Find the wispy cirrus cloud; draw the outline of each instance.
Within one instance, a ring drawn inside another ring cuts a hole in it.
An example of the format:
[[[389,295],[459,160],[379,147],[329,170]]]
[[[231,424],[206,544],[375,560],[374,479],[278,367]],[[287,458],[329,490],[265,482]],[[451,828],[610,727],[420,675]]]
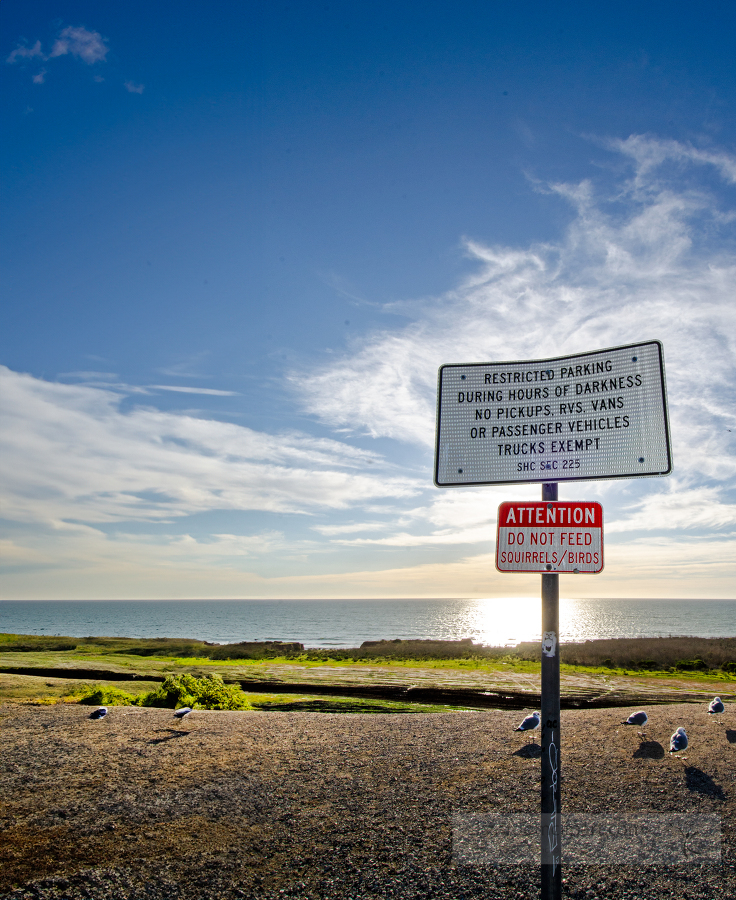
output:
[[[116,381],[119,377],[117,373],[93,370],[80,370],[70,372],[60,373],[58,377],[62,379],[73,379],[83,381],[88,381],[92,380],[97,382],[102,381]]]
[[[457,289],[421,307],[404,309],[415,318],[406,328],[370,334],[356,352],[314,371],[294,373],[293,382],[307,410],[332,426],[431,448],[434,440],[435,391],[438,365],[451,362],[536,358],[600,348],[653,336],[664,341],[677,470],[682,474],[706,467],[711,475],[724,471],[734,476],[733,442],[727,429],[736,423],[729,387],[736,376],[736,265],[733,261],[734,228],[715,198],[680,181],[668,183],[651,161],[673,159],[712,166],[728,175],[736,159],[723,152],[705,152],[672,142],[634,137],[615,146],[634,162],[632,178],[599,194],[588,181],[546,187],[574,207],[576,215],[562,240],[521,249],[484,245],[468,238],[464,247],[477,269]],[[697,233],[707,226],[711,240],[707,249],[693,247]],[[691,443],[701,446],[708,444],[707,454],[677,453]]]
[[[192,394],[208,395],[213,396],[238,396],[239,392],[233,391],[185,386],[167,385],[150,385],[148,389],[153,390]]]
[[[210,388],[188,386],[159,384],[143,386],[126,384],[118,380],[119,376],[115,373],[99,371],[77,371],[73,372],[60,373],[58,379],[73,380],[91,387],[104,387],[124,393],[150,393],[158,391],[210,396],[220,396],[224,397],[239,396],[239,392],[235,391]]]
[[[417,491],[416,479],[393,472],[379,455],[338,441],[292,432],[271,435],[236,425],[138,406],[127,412],[120,407],[124,397],[108,388],[45,381],[2,368],[0,397],[3,425],[0,435],[0,495],[5,519],[57,528],[69,523],[162,522],[212,510],[252,510],[308,514],[323,510],[346,509],[370,499],[409,497]]]
[[[603,143],[612,149],[630,157],[636,164],[636,175],[640,186],[645,185],[647,180],[664,162],[673,161],[685,164],[697,164],[714,167],[727,182],[736,184],[736,159],[728,152],[697,148],[691,144],[670,140],[661,140],[645,135],[632,135],[625,139],[609,140]]]
[[[314,531],[326,536],[332,536],[360,532],[380,531],[385,530],[389,527],[387,522],[363,522],[341,525],[317,525],[313,526]]]
[[[736,202],[728,187],[736,182],[736,155],[642,135],[604,144],[630,167],[615,181],[605,172],[599,180],[539,186],[570,204],[575,216],[559,241],[514,248],[465,239],[464,247],[475,269],[455,290],[428,302],[402,305],[402,312],[413,320],[406,327],[370,334],[343,356],[314,371],[294,373],[293,383],[307,411],[339,431],[397,440],[430,454],[434,440],[437,368],[443,363],[543,358],[656,338],[664,343],[675,467],[674,477],[633,482],[602,482],[565,486],[565,495],[606,497],[607,528],[620,534],[633,531],[719,531],[732,525],[736,500],[736,412],[731,395],[736,378],[736,267],[734,260]],[[404,544],[455,542],[458,535],[488,535],[496,516],[491,489],[445,492],[446,500],[432,500],[403,515],[390,534],[351,538],[334,534],[333,540]]]
[[[141,84],[137,84],[129,80],[124,83],[124,87],[129,93],[142,94],[145,89],[145,85]]]
[[[492,534],[487,526],[481,526],[474,528],[468,528],[437,531],[427,534],[415,534],[408,532],[396,532],[388,536],[377,538],[342,538],[337,541],[346,546],[378,546],[402,548],[417,547],[425,547],[435,545],[447,546],[467,544],[489,543]]]
[[[676,488],[641,498],[632,508],[622,508],[618,519],[606,525],[606,531],[610,533],[622,533],[634,531],[677,531],[706,529],[710,531],[736,527],[736,502],[730,502],[717,487],[700,487],[682,490],[678,490]]]

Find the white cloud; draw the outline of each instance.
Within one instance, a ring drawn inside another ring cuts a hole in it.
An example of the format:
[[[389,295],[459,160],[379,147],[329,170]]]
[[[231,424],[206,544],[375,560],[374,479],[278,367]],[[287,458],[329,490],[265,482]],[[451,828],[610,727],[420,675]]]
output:
[[[313,530],[332,539],[333,543],[344,546],[424,547],[435,546],[450,546],[470,543],[491,545],[494,540],[498,505],[509,495],[505,487],[435,491],[425,483],[425,504],[417,506],[405,502],[400,508],[394,507],[375,511],[385,516],[385,521],[354,522],[346,525],[312,525]],[[517,497],[538,497],[539,485],[514,488]],[[383,532],[383,537],[348,537],[347,535]]]
[[[19,59],[45,58],[41,48],[41,42],[37,40],[35,44],[30,48],[20,45],[8,55],[6,62],[11,64],[15,62]]]
[[[203,366],[209,356],[209,351],[201,351],[190,356],[190,357],[180,362],[157,370],[161,374],[178,378],[199,378],[201,379],[209,377],[205,372],[207,366]]]
[[[372,499],[409,497],[419,489],[416,480],[389,472],[380,456],[333,440],[315,438],[294,432],[269,435],[236,425],[141,407],[122,413],[120,395],[108,389],[47,382],[0,367],[3,427],[0,436],[0,488],[4,518],[60,528],[66,521],[109,523],[132,520],[163,521],[209,510],[254,510],[301,513],[344,508]]]
[[[464,544],[491,543],[494,536],[493,530],[485,526],[479,526],[474,528],[466,528],[436,531],[430,534],[415,534],[404,531],[398,532],[382,538],[369,538],[337,539],[338,543],[348,546],[365,546],[369,545],[393,547],[419,547],[435,545],[446,546]]]
[[[103,38],[98,32],[90,31],[82,26],[68,26],[62,30],[52,48],[49,59],[69,54],[91,65],[95,63],[104,61],[109,49],[105,44]]]
[[[161,598],[261,598],[504,597],[508,603],[517,597],[539,597],[539,575],[502,576],[495,572],[493,553],[463,554],[450,561],[407,563],[403,557],[399,566],[332,572],[314,572],[305,567],[297,574],[264,574],[253,571],[255,556],[274,551],[281,557],[287,544],[277,532],[244,536],[218,535],[208,542],[198,541],[189,535],[157,540],[148,535],[124,535],[112,540],[95,530],[70,527],[59,530],[53,543],[40,537],[25,544],[0,541],[0,549],[4,562],[18,567],[3,574],[4,595],[20,598],[98,599]],[[733,543],[649,540],[607,548],[604,576],[565,578],[562,597],[733,597],[734,550]]]
[[[631,157],[636,162],[638,179],[640,184],[665,162],[672,161],[683,163],[696,163],[715,167],[724,179],[732,183],[736,183],[736,158],[722,151],[704,150],[672,140],[663,140],[641,135],[632,135],[624,140],[613,140],[606,142],[609,147]]]
[[[207,564],[227,562],[232,564],[284,548],[284,538],[281,532],[271,530],[250,535],[216,534],[210,535],[207,540],[198,539],[188,534],[180,535],[135,534],[122,532],[115,533],[112,538],[99,537],[107,546],[106,553],[110,556],[126,557],[128,553],[127,548],[134,547],[138,553],[143,548],[147,548],[152,562],[161,557],[168,560],[172,564],[180,564],[185,558],[189,565],[201,566]],[[125,545],[125,549],[121,549],[119,545]]]
[[[625,509],[621,511],[621,517],[614,521],[606,524],[606,532],[611,534],[632,531],[676,530],[699,529],[717,530],[736,525],[736,503],[725,501],[719,489],[714,487],[702,487],[682,490],[678,490],[676,481],[669,490],[644,497],[630,511]]]
[[[733,569],[736,558],[733,542],[720,541],[694,542],[686,539],[673,541],[651,538],[631,545],[610,546],[606,551],[604,576],[567,577],[562,585],[563,597],[714,597],[733,598]],[[263,596],[281,596],[276,585],[298,591],[297,596],[332,597],[442,597],[539,596],[539,575],[499,575],[495,570],[495,558],[492,552],[463,555],[449,562],[442,561],[344,573],[304,575],[264,580],[259,586]]]
[[[98,382],[115,381],[120,377],[116,373],[88,370],[83,371],[76,371],[60,373],[58,377],[78,380],[85,382],[92,381]]]
[[[99,32],[90,31],[82,26],[70,26],[63,29],[54,43],[48,56],[43,53],[41,42],[37,40],[33,46],[18,45],[7,58],[6,62],[12,64],[20,60],[39,59],[46,61],[67,55],[71,55],[89,65],[104,61],[109,50]],[[48,69],[44,68],[31,77],[34,84],[45,84]],[[135,85],[128,81],[125,86],[130,91],[142,93],[144,85]],[[95,80],[105,80],[96,75]]]
[[[182,386],[160,385],[152,385],[148,388],[153,390],[205,395],[218,396],[239,396],[238,392],[232,391],[203,388],[198,388]]]
[[[130,93],[142,94],[146,87],[142,84],[136,84],[129,80],[124,83],[125,89]]]
[[[390,525],[385,522],[368,522],[364,523],[354,523],[342,525],[317,525],[313,526],[313,530],[325,536],[331,536],[354,533],[386,530]]]
[[[0,552],[4,564],[3,587],[5,596],[86,598],[103,596],[118,599],[134,596],[189,597],[194,595],[214,597],[242,596],[249,583],[264,580],[248,571],[260,558],[277,552],[283,557],[285,544],[282,533],[272,530],[248,535],[214,534],[203,540],[189,535],[133,534],[121,532],[111,536],[83,526],[64,526],[55,531],[51,539],[44,533],[25,534],[22,541],[0,540]]]

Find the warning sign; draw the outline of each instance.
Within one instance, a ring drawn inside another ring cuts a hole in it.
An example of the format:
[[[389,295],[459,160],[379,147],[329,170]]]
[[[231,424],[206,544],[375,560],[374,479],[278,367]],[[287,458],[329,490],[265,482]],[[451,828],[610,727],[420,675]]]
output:
[[[496,568],[503,572],[564,573],[599,573],[603,568],[603,511],[600,503],[585,501],[558,502],[519,501],[502,503],[499,507],[496,552]]]

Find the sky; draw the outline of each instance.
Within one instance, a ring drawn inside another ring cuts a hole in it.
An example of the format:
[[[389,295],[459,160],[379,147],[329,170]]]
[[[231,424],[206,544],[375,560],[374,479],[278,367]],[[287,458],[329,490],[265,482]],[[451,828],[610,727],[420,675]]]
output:
[[[674,467],[669,477],[560,484],[560,499],[598,500],[604,507],[606,569],[599,575],[560,576],[567,597],[736,598],[736,72],[736,7],[731,3],[510,4],[497,2],[336,4],[323,2],[143,3],[5,0],[0,8],[3,211],[0,234],[4,302],[0,314],[0,591],[4,599],[350,598],[536,596],[540,576],[498,573],[493,564],[498,503],[541,497],[539,484],[438,489],[433,482],[437,371],[442,364],[547,358],[655,339],[664,347]]]

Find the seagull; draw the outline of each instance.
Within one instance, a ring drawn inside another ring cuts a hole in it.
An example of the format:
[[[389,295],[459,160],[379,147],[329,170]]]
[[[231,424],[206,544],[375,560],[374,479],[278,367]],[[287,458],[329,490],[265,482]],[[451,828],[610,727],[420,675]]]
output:
[[[718,714],[723,713],[725,708],[723,703],[719,697],[715,697],[710,703],[708,709],[709,714]]]
[[[525,717],[518,727],[513,730],[520,732],[532,731],[536,729],[540,726],[540,712],[535,712]]]
[[[644,729],[648,721],[648,717],[646,711],[638,711],[630,715],[627,720],[623,721],[622,724],[627,725],[634,725],[639,726]],[[643,729],[642,731],[637,732],[639,737],[644,737],[645,735]]]
[[[90,714],[89,718],[94,720],[98,720],[103,718],[107,715],[108,711],[107,707],[102,706],[94,711]]]
[[[678,752],[687,749],[688,745],[688,739],[683,727],[678,727],[671,737],[670,742],[670,746],[669,753]]]
[[[179,719],[183,720],[185,716],[192,712],[192,707],[183,707],[174,711],[174,716]]]

